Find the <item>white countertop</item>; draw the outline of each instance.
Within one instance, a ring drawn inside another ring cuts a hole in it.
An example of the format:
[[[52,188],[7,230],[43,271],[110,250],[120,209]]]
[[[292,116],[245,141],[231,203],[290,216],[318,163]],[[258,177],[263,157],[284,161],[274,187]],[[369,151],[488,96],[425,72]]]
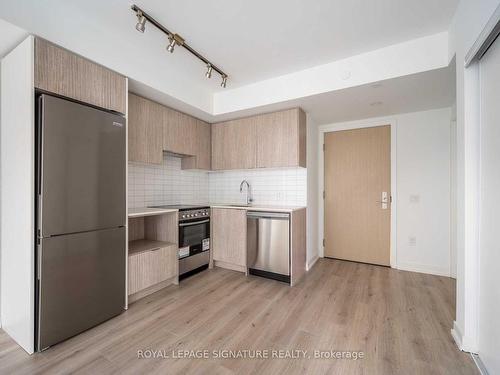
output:
[[[153,208],[149,208],[143,207],[145,208],[129,208],[128,211],[128,217],[131,218],[137,217],[152,216],[178,212],[178,210],[176,209],[169,209]]]
[[[280,212],[291,212],[303,209],[307,207],[301,206],[284,206],[262,205],[255,205],[247,206],[243,205],[241,206],[237,205],[225,204],[212,204],[211,202],[210,207],[213,208],[220,208],[237,209],[241,209],[249,211],[257,211]]]

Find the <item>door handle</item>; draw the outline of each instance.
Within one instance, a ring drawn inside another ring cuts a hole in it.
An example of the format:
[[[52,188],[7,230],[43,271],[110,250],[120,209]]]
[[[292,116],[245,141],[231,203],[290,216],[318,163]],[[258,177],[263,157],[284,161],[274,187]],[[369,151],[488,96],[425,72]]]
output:
[[[388,192],[382,192],[381,195],[381,200],[375,202],[381,205],[381,209],[385,210],[386,209],[388,208],[389,199]]]

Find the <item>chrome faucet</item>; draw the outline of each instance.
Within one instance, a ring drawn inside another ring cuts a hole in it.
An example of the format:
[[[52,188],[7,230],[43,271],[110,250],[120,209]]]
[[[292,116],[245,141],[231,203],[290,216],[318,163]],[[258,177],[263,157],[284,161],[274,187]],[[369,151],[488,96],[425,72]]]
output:
[[[242,193],[244,184],[246,184],[247,188],[246,195],[246,204],[249,205],[253,202],[252,194],[251,191],[251,187],[247,180],[243,180],[240,184],[240,193]]]

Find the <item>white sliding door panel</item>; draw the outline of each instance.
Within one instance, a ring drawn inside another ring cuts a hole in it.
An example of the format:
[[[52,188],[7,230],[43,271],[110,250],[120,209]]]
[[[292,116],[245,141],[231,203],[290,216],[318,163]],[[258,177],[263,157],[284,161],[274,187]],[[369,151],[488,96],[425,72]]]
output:
[[[480,82],[481,90],[480,94],[481,106],[481,190],[480,221],[479,318],[479,356],[490,374],[500,374],[500,358],[498,346],[500,339],[500,274],[499,270],[500,260],[500,243],[498,235],[500,224],[500,86],[500,41],[498,38],[480,61]]]

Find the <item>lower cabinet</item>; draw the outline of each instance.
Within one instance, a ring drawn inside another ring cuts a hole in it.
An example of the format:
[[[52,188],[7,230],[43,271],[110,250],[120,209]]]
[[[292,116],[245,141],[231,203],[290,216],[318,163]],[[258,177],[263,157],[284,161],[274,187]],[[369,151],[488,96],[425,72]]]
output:
[[[214,265],[225,268],[243,272],[247,272],[246,267],[247,261],[246,257],[247,237],[247,225],[246,210],[236,209],[213,208],[211,212],[211,237]]]
[[[177,248],[174,244],[166,247],[161,247],[136,253],[130,254],[128,258],[129,275],[128,282],[128,294],[132,295],[140,291],[162,282],[169,280],[177,276],[177,270],[176,266],[177,260]]]
[[[128,221],[128,279],[127,284],[128,304],[172,284],[178,284],[178,231],[177,212],[159,215],[135,217],[130,217]]]

